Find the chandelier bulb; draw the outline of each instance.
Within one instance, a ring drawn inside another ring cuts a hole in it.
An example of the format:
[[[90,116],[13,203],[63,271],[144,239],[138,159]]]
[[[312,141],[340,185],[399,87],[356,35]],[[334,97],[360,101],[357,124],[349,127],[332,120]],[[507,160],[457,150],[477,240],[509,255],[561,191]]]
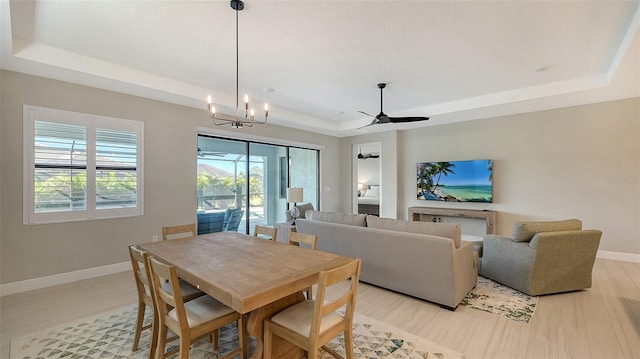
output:
[[[212,104],[212,99],[211,95],[208,95],[207,100],[208,104]]]
[[[211,105],[211,112],[214,116],[216,112],[215,106]]]
[[[248,94],[245,94],[244,98],[244,102],[247,103],[249,102],[249,99]]]

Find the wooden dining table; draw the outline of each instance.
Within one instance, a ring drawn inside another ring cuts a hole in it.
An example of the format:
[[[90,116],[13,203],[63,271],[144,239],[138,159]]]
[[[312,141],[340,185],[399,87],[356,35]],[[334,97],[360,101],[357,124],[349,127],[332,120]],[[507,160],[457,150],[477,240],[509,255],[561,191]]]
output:
[[[245,326],[239,329],[256,338],[256,348],[251,358],[256,359],[263,357],[263,320],[287,307],[304,300],[303,290],[317,282],[321,271],[331,269],[345,264],[354,259],[334,254],[285,244],[250,236],[236,232],[217,232],[190,238],[185,238],[139,244],[138,247],[148,252],[153,256],[167,263],[175,265],[179,277],[243,315]],[[285,342],[277,341],[274,345],[273,355],[278,358],[301,357],[304,352]]]

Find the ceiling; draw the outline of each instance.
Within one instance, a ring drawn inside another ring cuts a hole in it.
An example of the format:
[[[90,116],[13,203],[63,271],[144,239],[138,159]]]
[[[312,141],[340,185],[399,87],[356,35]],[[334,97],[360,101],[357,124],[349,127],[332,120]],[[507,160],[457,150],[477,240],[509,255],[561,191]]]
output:
[[[286,1],[246,0],[245,9],[239,13],[239,95],[247,92],[258,110],[266,100],[271,105],[269,122],[336,136],[344,136],[479,119],[492,116],[584,103],[584,92],[609,86],[629,56],[636,72],[638,67],[640,48],[640,1]],[[211,92],[219,112],[235,114],[235,13],[226,1],[106,1],[0,0],[3,68],[203,109],[206,117],[206,96]],[[411,124],[387,124],[358,129],[372,120],[357,111],[361,110],[374,115],[380,111],[379,82],[386,82],[383,111],[391,116],[431,116],[431,121]],[[639,96],[638,74],[626,81],[636,82],[616,96]],[[592,94],[587,101],[607,100]]]

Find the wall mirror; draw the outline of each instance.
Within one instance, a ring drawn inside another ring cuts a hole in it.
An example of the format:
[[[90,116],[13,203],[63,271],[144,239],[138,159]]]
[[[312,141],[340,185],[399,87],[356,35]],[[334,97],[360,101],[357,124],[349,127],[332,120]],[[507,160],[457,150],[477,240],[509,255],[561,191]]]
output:
[[[354,192],[353,213],[379,215],[382,203],[381,162],[382,155],[380,142],[357,144],[353,145],[354,176],[353,177]]]

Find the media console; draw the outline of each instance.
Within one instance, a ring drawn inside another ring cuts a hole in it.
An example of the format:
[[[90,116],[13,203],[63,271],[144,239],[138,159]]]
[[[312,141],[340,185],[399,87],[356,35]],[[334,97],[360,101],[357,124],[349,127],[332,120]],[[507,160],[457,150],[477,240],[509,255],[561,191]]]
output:
[[[414,221],[432,221],[434,217],[455,217],[477,219],[482,219],[486,221],[486,234],[494,234],[495,230],[496,216],[497,212],[489,210],[459,209],[415,206],[413,207],[409,207],[409,220]]]

